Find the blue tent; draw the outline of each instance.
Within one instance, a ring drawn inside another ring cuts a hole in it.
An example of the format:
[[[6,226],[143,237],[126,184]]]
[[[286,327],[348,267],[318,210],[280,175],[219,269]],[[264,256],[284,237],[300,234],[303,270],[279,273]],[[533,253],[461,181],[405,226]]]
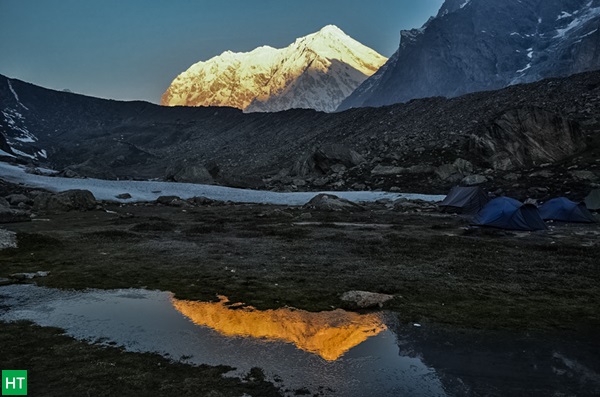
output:
[[[481,226],[487,226],[510,230],[532,231],[535,230],[546,230],[547,227],[541,217],[537,208],[533,205],[524,204],[514,199],[506,197],[499,197],[491,201],[479,212],[474,221],[474,225]]]
[[[586,207],[584,203],[577,203],[563,197],[550,200],[541,206],[539,209],[540,214],[544,220],[551,220],[567,222],[596,223],[596,220]]]

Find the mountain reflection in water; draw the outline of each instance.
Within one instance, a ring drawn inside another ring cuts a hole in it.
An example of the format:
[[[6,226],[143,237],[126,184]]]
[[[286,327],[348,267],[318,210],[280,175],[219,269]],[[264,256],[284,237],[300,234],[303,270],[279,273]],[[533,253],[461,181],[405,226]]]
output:
[[[359,314],[338,309],[333,311],[316,313],[288,308],[261,311],[251,307],[236,307],[229,305],[226,297],[220,296],[220,302],[201,302],[172,299],[173,307],[197,325],[208,327],[226,336],[250,337],[277,340],[292,343],[299,349],[316,354],[329,361],[336,360],[349,350],[386,329],[380,315],[374,313],[368,314]]]

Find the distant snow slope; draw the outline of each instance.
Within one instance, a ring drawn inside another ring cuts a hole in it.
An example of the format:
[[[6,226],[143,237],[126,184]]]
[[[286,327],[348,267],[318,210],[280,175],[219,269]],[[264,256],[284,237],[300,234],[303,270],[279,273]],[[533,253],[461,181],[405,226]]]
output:
[[[320,31],[298,39],[287,48],[277,49],[267,46],[260,47],[248,53],[236,53],[228,51],[207,61],[194,64],[174,80],[162,97],[161,104],[169,106],[185,105],[190,106],[226,106],[235,107],[250,112],[261,111],[270,112],[296,108],[306,108],[331,112],[367,78],[377,71],[387,59],[376,52],[348,36],[336,26],[328,25]]]
[[[85,189],[91,191],[98,200],[102,200],[118,202],[128,202],[151,201],[156,200],[159,196],[172,195],[185,199],[195,197],[205,197],[213,200],[246,203],[257,203],[281,205],[303,205],[319,193],[315,192],[281,193],[266,191],[250,190],[208,185],[181,183],[146,181],[117,181],[111,180],[66,178],[35,175],[26,173],[23,167],[15,166],[0,162],[0,178],[13,183],[21,183],[27,186],[41,188],[57,192],[73,189]],[[396,200],[400,198],[415,199],[430,201],[442,201],[445,196],[434,195],[406,194],[379,192],[327,192],[354,202],[372,202],[382,199]],[[117,199],[116,196],[123,193],[128,193],[133,197],[127,200]]]
[[[29,160],[41,160],[47,158],[47,153],[45,149],[40,148],[37,144],[38,138],[30,129],[26,115],[30,109],[22,103],[16,90],[13,86],[10,79],[6,79],[6,85],[8,91],[1,87],[0,92],[0,124],[0,133],[4,138],[0,138],[2,142],[6,141],[7,148],[0,144],[0,150],[7,154],[0,153],[0,155],[12,155],[6,152],[8,148],[18,157]],[[6,93],[7,95],[1,94]]]

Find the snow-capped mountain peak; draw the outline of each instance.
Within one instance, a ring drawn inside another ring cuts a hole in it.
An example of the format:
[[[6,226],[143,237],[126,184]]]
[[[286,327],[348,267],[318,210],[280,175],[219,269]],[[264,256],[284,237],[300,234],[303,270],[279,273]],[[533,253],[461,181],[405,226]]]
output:
[[[288,47],[279,50],[269,46],[262,46],[245,53],[224,52],[220,55],[193,65],[175,79],[162,97],[161,104],[171,106],[181,105],[194,106],[231,106],[249,111],[278,111],[293,108],[310,108],[323,111],[334,111],[341,101],[385,63],[386,58],[350,37],[335,25],[327,25],[319,31],[297,39]]]

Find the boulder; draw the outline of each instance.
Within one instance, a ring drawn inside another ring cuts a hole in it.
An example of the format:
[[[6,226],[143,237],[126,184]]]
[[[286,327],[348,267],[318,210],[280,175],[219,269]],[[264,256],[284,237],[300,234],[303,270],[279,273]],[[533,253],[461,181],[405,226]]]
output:
[[[333,164],[330,168],[333,173],[342,174],[347,170],[347,167],[343,164]]]
[[[0,223],[5,223],[22,222],[30,220],[30,215],[28,212],[19,210],[14,210],[7,207],[0,207]]]
[[[168,168],[166,172],[165,179],[177,182],[207,184],[213,184],[214,180],[208,169],[202,165],[186,161],[182,161]]]
[[[95,209],[97,204],[95,197],[90,191],[76,189],[74,190],[70,190],[55,194],[47,193],[42,193],[37,196],[34,201],[34,211],[53,212],[62,212],[74,210],[84,211]]]
[[[327,174],[331,172],[334,165],[343,165],[347,168],[351,168],[365,162],[365,159],[355,151],[344,145],[340,144],[331,144],[322,146],[312,150],[303,156],[294,166],[293,173],[299,176],[304,176],[315,173],[322,174]]]
[[[81,176],[76,172],[71,169],[67,168],[58,173],[58,176],[68,178],[80,178]]]
[[[0,197],[0,208],[6,208],[10,207],[10,203],[5,199],[6,198]]]
[[[300,187],[305,186],[306,186],[307,183],[306,180],[300,178],[296,178],[292,180],[293,185]]]
[[[320,187],[325,185],[329,182],[329,178],[327,177],[322,177],[314,180],[312,184],[317,187]]]
[[[456,170],[457,173],[463,175],[467,175],[471,174],[474,170],[473,164],[470,162],[466,160],[461,158],[457,158],[452,165],[453,165]]]
[[[200,206],[205,205],[210,205],[215,203],[215,201],[202,196],[196,196],[198,197],[193,197],[187,200],[189,203]]]
[[[362,206],[334,195],[328,194],[319,194],[314,197],[307,203],[302,208],[313,209],[331,211],[350,211],[365,210]]]
[[[123,194],[119,194],[115,196],[116,198],[121,199],[130,199],[132,198],[131,194],[127,193],[121,193]]]
[[[461,180],[461,185],[464,186],[474,186],[482,184],[487,182],[488,178],[482,175],[476,175],[471,175],[467,176]]]
[[[457,171],[453,164],[444,164],[436,168],[435,173],[440,180],[454,182],[460,180],[463,176],[457,174]]]
[[[22,194],[11,194],[7,196],[5,196],[5,198],[12,206],[16,206],[21,203],[23,203],[28,204],[26,205],[32,204],[32,200],[26,196]]]
[[[170,205],[177,204],[177,203],[182,200],[177,196],[171,195],[173,196],[159,196],[156,200],[157,203],[164,205]]]
[[[434,171],[438,178],[443,181],[452,182],[457,182],[464,178],[472,173],[474,169],[473,165],[469,161],[459,158],[458,158],[451,164],[444,164],[436,168]]]
[[[358,309],[379,308],[383,307],[384,303],[394,298],[394,296],[392,295],[376,293],[365,291],[349,291],[342,294],[340,299],[348,306],[354,309]]]
[[[397,175],[403,173],[406,169],[402,167],[388,166],[377,165],[371,170],[371,174],[380,176]]]
[[[578,180],[589,181],[594,181],[598,178],[597,177],[595,173],[591,171],[581,170],[577,170],[579,171],[571,171],[570,173],[574,178]]]
[[[585,138],[580,127],[576,122],[569,120],[558,114],[534,107],[524,107],[509,110],[500,115],[482,130],[480,134],[471,136],[471,147],[481,158],[495,169],[500,170],[511,170],[531,167],[537,165],[557,162],[580,152],[586,149]]]

